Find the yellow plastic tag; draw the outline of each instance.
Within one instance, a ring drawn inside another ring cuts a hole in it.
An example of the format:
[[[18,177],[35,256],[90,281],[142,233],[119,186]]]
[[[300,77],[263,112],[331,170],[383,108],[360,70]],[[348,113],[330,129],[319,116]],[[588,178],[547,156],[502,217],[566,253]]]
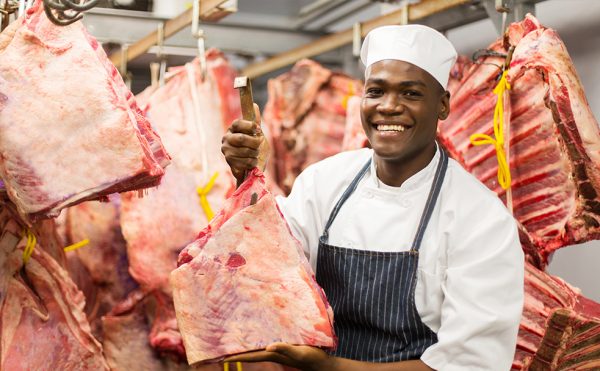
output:
[[[90,240],[88,239],[84,239],[84,240],[68,246],[63,249],[66,252],[73,251],[80,248],[85,246],[89,244],[90,242]]]

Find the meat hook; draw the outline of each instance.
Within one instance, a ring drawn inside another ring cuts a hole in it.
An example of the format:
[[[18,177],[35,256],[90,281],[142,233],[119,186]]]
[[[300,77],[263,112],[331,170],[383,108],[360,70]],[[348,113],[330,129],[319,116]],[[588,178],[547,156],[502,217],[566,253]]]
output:
[[[98,4],[99,0],[80,1],[79,4],[69,0],[43,0],[45,12],[50,21],[61,26],[65,26],[74,23],[82,18],[82,12],[89,10]]]

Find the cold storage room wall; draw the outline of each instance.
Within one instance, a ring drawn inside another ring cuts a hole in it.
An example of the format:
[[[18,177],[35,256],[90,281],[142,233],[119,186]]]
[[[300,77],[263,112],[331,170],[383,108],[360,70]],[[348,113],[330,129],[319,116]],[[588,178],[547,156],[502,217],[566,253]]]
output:
[[[600,118],[600,0],[547,0],[536,5],[536,17],[546,26],[557,30],[572,58],[585,90],[588,101],[598,121]],[[600,241],[592,241],[584,244],[566,247],[556,252],[548,269],[549,273],[559,276],[571,284],[580,288],[584,295],[596,301],[600,301]],[[461,54],[470,55],[476,50],[488,45],[498,36],[491,20],[487,19],[448,31],[447,35]]]

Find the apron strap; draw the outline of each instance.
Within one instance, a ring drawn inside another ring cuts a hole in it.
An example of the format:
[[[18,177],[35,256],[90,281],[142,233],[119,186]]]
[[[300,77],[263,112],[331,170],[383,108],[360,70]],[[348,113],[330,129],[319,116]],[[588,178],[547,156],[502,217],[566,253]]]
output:
[[[423,211],[416,234],[411,247],[411,251],[418,251],[420,247],[425,231],[435,206],[441,189],[448,164],[448,156],[444,150],[438,146],[440,153],[440,157],[426,204]],[[329,229],[334,221],[343,205],[356,189],[360,181],[369,169],[371,162],[370,158],[350,184],[336,204],[329,217],[320,240],[323,243],[328,244]]]
[[[328,244],[328,237],[329,229],[335,219],[341,208],[346,201],[353,193],[356,189],[360,181],[364,176],[368,170],[371,163],[371,159],[369,159],[356,176],[352,181],[348,187],[344,192],[332,211],[326,224],[321,238],[321,242]]]
[[[443,148],[439,147],[440,153],[440,158],[425,207],[422,214],[421,219],[410,251],[418,251],[419,249],[426,229],[439,195],[446,171],[448,164],[448,156]]]

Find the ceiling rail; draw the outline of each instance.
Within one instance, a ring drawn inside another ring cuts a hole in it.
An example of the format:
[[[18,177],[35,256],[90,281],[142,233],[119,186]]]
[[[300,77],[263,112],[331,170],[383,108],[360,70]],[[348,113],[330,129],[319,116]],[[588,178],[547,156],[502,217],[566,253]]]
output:
[[[200,19],[206,21],[215,22],[232,12],[220,7],[228,0],[196,0],[200,2]],[[128,62],[145,53],[152,47],[158,44],[158,30],[155,30],[137,42],[128,46],[126,60]],[[188,26],[192,25],[193,15],[193,8],[189,8],[178,16],[165,22],[164,27],[164,38],[166,39]],[[109,56],[110,60],[117,66],[121,64],[124,57],[119,49]]]
[[[292,64],[303,58],[309,58],[336,49],[353,42],[353,28],[348,29],[321,38],[317,40],[277,55],[263,61],[251,64],[247,66],[242,70],[242,74],[252,78],[260,76]],[[365,37],[368,32],[377,27],[385,25],[397,24],[401,24],[405,18],[404,11],[408,12],[408,17],[409,22],[413,22],[458,6],[471,3],[473,0],[424,0],[415,4],[411,4],[398,10],[361,23],[361,36]]]

